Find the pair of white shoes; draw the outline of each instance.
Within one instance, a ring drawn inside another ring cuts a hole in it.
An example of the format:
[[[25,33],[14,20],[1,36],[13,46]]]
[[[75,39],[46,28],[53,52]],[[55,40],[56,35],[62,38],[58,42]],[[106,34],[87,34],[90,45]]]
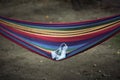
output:
[[[66,54],[68,47],[65,43],[62,43],[58,49],[54,51],[51,52],[52,59],[59,60],[66,58]]]

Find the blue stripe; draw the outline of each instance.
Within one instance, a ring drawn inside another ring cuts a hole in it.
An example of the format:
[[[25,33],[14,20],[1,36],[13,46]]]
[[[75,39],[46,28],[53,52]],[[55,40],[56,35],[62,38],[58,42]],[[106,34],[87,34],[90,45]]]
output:
[[[80,52],[81,52],[91,47],[104,40],[108,38],[114,34],[118,32],[120,32],[120,27],[119,27],[115,29],[114,30],[104,34],[105,35],[101,35],[95,38],[89,42],[88,43],[88,44],[81,47],[73,51],[68,54],[67,53],[67,57],[69,57],[79,53]]]
[[[43,23],[39,24],[36,24],[28,22],[17,21],[15,20],[9,19],[2,17],[0,17],[2,19],[15,23],[22,25],[31,26],[33,26],[37,28],[46,28],[44,27],[49,28],[67,28],[65,27],[70,28],[74,26],[78,27],[76,26],[81,27],[83,27],[97,25],[101,24],[115,20],[119,20],[120,19],[120,15],[117,16],[111,17],[112,18],[107,18],[103,20],[99,20],[91,22],[86,23],[72,24],[62,25],[58,24],[60,25],[54,24],[41,24]]]
[[[13,34],[27,42],[32,43],[30,44],[36,45],[40,47],[47,48],[53,50],[57,49],[60,44],[64,42],[52,42],[38,39],[38,40],[33,39],[29,37],[22,35],[21,35],[10,30],[2,26],[0,26],[9,32]],[[71,42],[65,42],[69,47],[69,49],[75,49],[84,45],[89,41],[92,39],[88,39],[86,40],[77,41]],[[81,44],[81,45],[80,46],[80,44]]]
[[[8,34],[1,30],[0,32],[5,35],[11,39],[16,41],[16,42],[21,44],[26,47],[40,54],[49,58],[51,58],[51,55],[41,50],[29,45],[30,44],[27,44],[20,40],[16,38],[15,38],[12,36]]]
[[[47,28],[54,30],[65,29],[69,29],[67,28],[72,29],[84,28],[88,28],[92,26],[93,28],[93,26],[97,26],[105,24],[110,23],[114,21],[116,21],[120,19],[120,17],[116,17],[116,18],[105,20],[101,21],[97,21],[93,23],[92,22],[88,24],[89,23],[85,24],[83,24],[79,25],[81,24],[75,25],[71,25],[61,26],[57,26],[53,25],[53,26],[39,25],[38,26],[26,24],[20,23],[18,21],[17,25],[18,24],[22,26],[30,27],[40,29],[49,29]]]

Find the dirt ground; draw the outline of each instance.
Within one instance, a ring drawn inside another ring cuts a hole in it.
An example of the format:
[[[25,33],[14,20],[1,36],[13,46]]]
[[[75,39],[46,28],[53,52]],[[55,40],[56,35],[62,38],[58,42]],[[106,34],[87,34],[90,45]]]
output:
[[[120,39],[116,38],[120,36],[120,34],[119,34],[114,37],[101,44],[82,53],[68,59],[61,61],[58,62],[52,61],[43,57],[33,53],[21,47],[1,36],[0,37],[0,80],[120,80],[120,47],[119,43],[116,43],[116,39],[120,43]],[[103,10],[98,7],[88,7],[84,9],[82,9],[78,11],[73,10],[70,4],[68,3],[59,3],[57,0],[56,2],[42,3],[44,2],[31,3],[33,2],[19,4],[17,5],[13,5],[12,3],[6,4],[0,4],[0,15],[9,17],[14,18],[25,20],[41,22],[65,22],[80,21],[84,20],[95,19],[107,16],[118,14],[118,12],[108,11]]]

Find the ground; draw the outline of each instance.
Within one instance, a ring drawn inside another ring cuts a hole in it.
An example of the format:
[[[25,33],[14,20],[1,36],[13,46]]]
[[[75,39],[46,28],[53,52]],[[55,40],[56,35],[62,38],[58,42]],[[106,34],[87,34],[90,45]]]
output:
[[[120,39],[117,37],[120,37],[120,33],[105,42],[80,54],[77,55],[65,60],[61,61],[52,61],[43,57],[33,53],[21,47],[1,36],[0,37],[0,80],[120,80],[120,44],[119,46]],[[57,2],[50,2],[46,4],[46,3],[37,2],[31,3],[33,2],[18,4],[19,5],[7,4],[1,4],[0,7],[0,15],[24,20],[35,21],[40,22],[38,21],[45,22],[69,22],[87,20],[91,19],[95,19],[107,16],[118,14],[117,12],[107,11],[103,10],[98,7],[92,8],[94,7],[88,7],[79,11],[74,11],[70,5],[69,3],[65,3],[56,1]]]

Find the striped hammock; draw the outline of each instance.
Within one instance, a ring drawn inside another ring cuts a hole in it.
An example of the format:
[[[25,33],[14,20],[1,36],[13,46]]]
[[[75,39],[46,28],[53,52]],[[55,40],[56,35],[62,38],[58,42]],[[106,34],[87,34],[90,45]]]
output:
[[[5,37],[31,51],[36,53],[53,60],[62,60],[70,57],[74,55],[82,52],[104,41],[120,31],[120,15],[116,15],[118,16],[114,16],[102,18],[100,19],[87,21],[70,23],[42,23],[30,22],[26,21],[18,20],[13,19],[4,17],[0,17],[0,34]]]

